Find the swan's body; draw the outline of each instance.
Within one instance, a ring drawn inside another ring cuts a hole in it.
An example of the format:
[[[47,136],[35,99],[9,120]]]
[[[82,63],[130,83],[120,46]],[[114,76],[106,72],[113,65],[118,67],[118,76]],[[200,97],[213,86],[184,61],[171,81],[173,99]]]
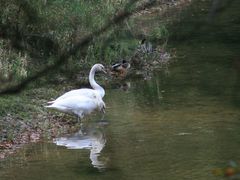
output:
[[[48,108],[55,109],[62,112],[66,113],[73,114],[82,119],[84,116],[89,114],[96,110],[100,111],[104,113],[105,105],[105,104],[100,95],[99,94],[95,94],[95,97],[93,98],[81,95],[75,96],[70,96],[63,99],[60,99],[56,101],[52,104],[48,106],[45,106]]]
[[[90,98],[94,98],[95,96],[96,91],[94,89],[86,88],[80,88],[82,89],[78,89],[72,90],[68,92],[67,92],[53,101],[49,101],[48,104],[53,104],[53,103],[58,101],[61,100],[71,97],[78,96],[82,96]]]
[[[95,98],[97,92],[102,98],[103,98],[105,94],[105,90],[98,84],[96,82],[94,78],[95,74],[95,72],[100,71],[106,73],[105,70],[104,66],[101,64],[95,64],[91,69],[89,75],[89,82],[91,86],[93,89],[88,88],[84,88],[68,91],[70,92],[67,92],[53,101],[48,102],[48,104],[52,104],[56,102],[57,101],[73,96],[83,96],[91,98]]]

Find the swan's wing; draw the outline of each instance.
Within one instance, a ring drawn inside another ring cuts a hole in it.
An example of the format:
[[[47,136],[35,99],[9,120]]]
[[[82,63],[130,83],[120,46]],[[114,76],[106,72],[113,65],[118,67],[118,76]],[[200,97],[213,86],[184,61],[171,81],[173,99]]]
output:
[[[81,88],[83,89],[70,90],[72,91],[67,92],[61,96],[59,97],[54,101],[53,102],[57,101],[73,96],[85,96],[90,98],[94,98],[95,97],[95,93],[93,89],[85,88]]]
[[[89,113],[96,109],[98,107],[95,99],[90,98],[83,96],[71,96],[66,98],[65,98],[54,102],[51,106],[56,108],[60,108],[60,107],[64,109],[68,109],[70,111],[74,112],[81,111],[85,113]]]

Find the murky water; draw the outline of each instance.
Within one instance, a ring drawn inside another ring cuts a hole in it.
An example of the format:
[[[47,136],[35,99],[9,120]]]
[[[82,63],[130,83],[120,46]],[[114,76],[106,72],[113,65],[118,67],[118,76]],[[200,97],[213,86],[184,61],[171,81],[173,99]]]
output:
[[[214,169],[227,167],[230,162],[236,163],[240,168],[240,66],[239,45],[234,43],[207,41],[206,41],[184,42],[173,46],[177,48],[179,58],[168,68],[168,73],[156,72],[152,79],[147,81],[139,80],[126,82],[130,86],[126,91],[121,88],[114,89],[110,88],[106,89],[105,101],[108,106],[105,121],[100,121],[98,116],[94,116],[88,121],[83,123],[82,129],[75,134],[57,138],[52,142],[48,142],[28,145],[14,158],[1,163],[0,170],[1,180],[15,179],[19,180],[46,179],[57,179],[61,180],[72,179],[153,179],[176,180],[184,179],[213,180],[223,178],[211,174]]]

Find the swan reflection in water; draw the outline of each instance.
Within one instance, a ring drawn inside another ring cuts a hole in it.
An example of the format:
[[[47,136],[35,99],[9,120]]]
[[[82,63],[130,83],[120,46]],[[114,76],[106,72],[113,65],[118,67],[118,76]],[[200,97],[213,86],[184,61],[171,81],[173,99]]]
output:
[[[105,168],[106,164],[106,162],[98,159],[100,155],[100,154],[104,147],[106,143],[106,139],[105,135],[103,131],[103,124],[93,123],[88,123],[87,127],[82,126],[80,130],[76,133],[70,136],[63,137],[57,138],[54,141],[55,144],[59,146],[64,146],[68,148],[69,149],[89,149],[90,151],[90,159],[92,163],[93,167],[97,168],[100,170]]]

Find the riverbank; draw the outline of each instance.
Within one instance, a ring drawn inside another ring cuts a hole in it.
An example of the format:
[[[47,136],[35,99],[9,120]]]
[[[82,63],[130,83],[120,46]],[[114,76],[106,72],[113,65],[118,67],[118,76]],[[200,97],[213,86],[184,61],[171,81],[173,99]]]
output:
[[[37,142],[43,140],[51,139],[57,136],[57,135],[72,132],[79,128],[79,127],[71,116],[64,115],[53,111],[48,111],[44,106],[48,100],[52,97],[56,97],[56,94],[59,94],[58,89],[53,87],[43,88],[39,88],[29,89],[19,94],[8,96],[0,96],[1,111],[0,126],[1,131],[0,142],[0,159],[4,158],[11,154],[15,153],[17,149],[25,144],[32,142]]]

